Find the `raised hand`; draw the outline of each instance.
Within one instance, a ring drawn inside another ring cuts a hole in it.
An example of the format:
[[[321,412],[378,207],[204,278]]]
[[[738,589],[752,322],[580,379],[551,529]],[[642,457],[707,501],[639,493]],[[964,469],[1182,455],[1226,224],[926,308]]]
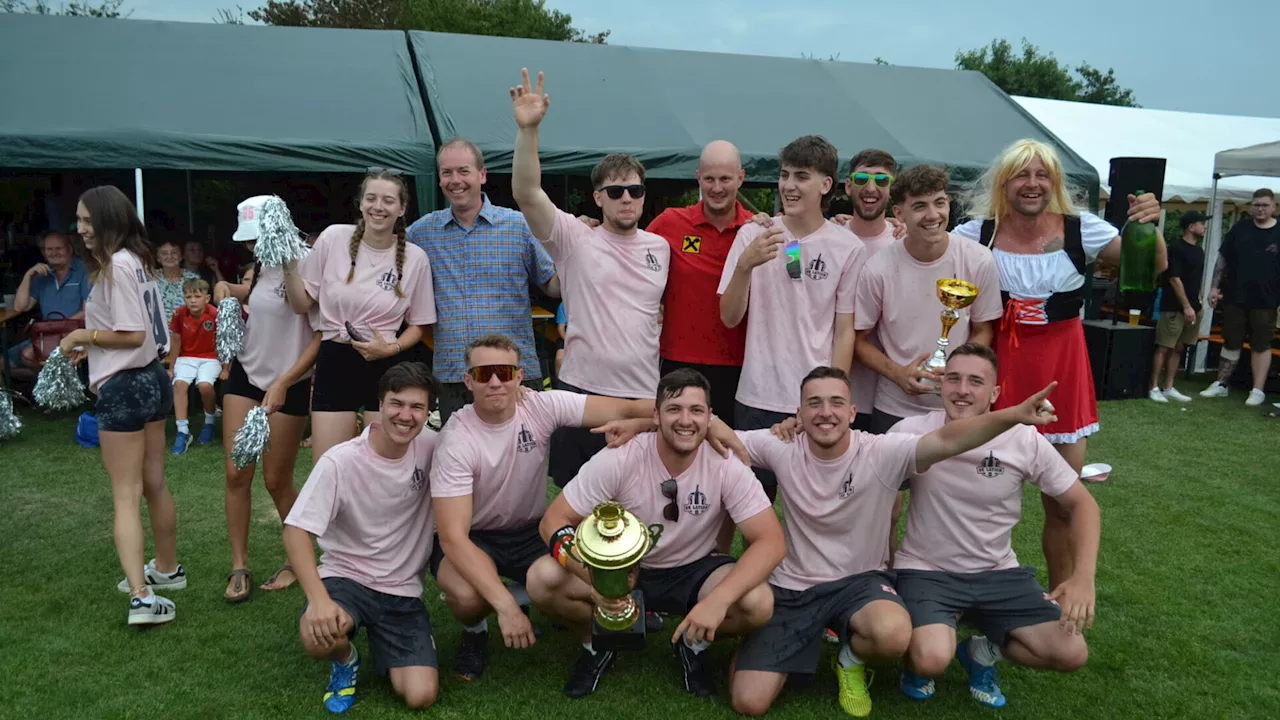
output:
[[[775,258],[784,240],[783,229],[779,224],[770,227],[756,237],[748,246],[739,259],[739,265],[746,269],[753,269]]]
[[[549,95],[543,93],[544,77],[542,72],[538,72],[536,88],[531,87],[530,76],[527,68],[522,68],[522,85],[508,90],[513,102],[513,115],[519,128],[536,128],[545,116],[550,103]]]
[[[1161,207],[1154,194],[1150,193],[1145,193],[1140,196],[1128,195],[1127,198],[1129,203],[1128,220],[1138,222],[1157,222],[1160,216]]]

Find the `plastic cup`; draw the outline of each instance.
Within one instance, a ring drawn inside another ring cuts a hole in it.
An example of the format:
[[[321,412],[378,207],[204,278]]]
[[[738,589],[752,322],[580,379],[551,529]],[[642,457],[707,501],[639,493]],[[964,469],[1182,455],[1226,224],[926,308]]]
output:
[[[1141,310],[1137,309],[1131,309],[1129,312],[1129,325],[1135,327],[1139,326],[1140,322],[1141,314]]]

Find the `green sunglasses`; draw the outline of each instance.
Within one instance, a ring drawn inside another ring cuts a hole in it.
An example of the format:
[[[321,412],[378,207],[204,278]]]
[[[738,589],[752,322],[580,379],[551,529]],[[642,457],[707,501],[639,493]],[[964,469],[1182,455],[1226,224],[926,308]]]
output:
[[[855,172],[850,174],[850,179],[855,187],[861,187],[865,186],[873,180],[878,188],[886,188],[890,186],[894,180],[894,176],[886,173],[877,173]]]

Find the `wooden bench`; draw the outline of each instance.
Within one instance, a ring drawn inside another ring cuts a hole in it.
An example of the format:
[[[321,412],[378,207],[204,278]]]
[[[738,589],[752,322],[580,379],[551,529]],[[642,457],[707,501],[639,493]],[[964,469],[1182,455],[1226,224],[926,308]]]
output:
[[[1220,345],[1224,343],[1224,339],[1220,333],[1213,333],[1206,335],[1202,335],[1197,338],[1201,341],[1207,341],[1212,344],[1216,344]],[[1271,354],[1275,357],[1280,358],[1280,348],[1271,348]],[[1253,352],[1251,347],[1246,340],[1242,345],[1242,349],[1246,349],[1251,353]]]

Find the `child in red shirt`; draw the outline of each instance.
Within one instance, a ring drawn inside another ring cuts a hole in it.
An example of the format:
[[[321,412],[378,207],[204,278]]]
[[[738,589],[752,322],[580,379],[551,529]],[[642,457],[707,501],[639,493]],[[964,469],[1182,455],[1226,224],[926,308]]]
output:
[[[169,354],[165,361],[174,384],[174,405],[177,422],[177,434],[172,452],[179,455],[185,452],[191,440],[188,418],[188,388],[194,381],[200,394],[204,408],[204,424],[197,441],[202,445],[212,442],[215,421],[216,399],[214,384],[218,379],[225,378],[227,369],[217,360],[215,347],[217,312],[210,302],[210,287],[204,279],[190,279],[183,283],[184,305],[175,311],[170,322],[171,340]]]

